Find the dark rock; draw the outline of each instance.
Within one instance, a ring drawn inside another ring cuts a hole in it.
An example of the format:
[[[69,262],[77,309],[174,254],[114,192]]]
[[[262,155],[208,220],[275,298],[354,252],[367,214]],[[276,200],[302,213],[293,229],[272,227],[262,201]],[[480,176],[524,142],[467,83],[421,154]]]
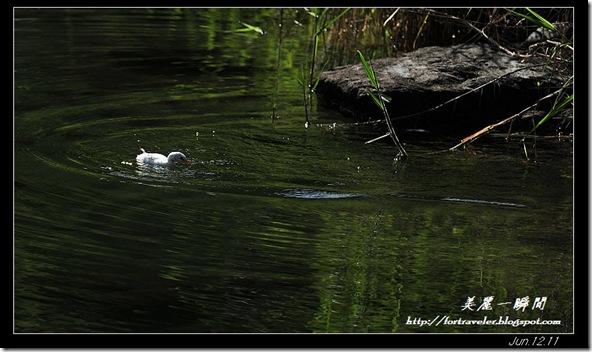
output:
[[[383,94],[393,98],[387,105],[396,129],[403,128],[424,129],[446,133],[461,134],[478,130],[488,125],[505,119],[533,104],[540,98],[559,88],[566,78],[556,73],[542,61],[515,59],[484,44],[472,44],[450,47],[427,47],[392,58],[373,60],[372,64]],[[366,89],[371,87],[362,64],[334,68],[320,75],[317,92],[322,102],[359,122],[382,118],[382,113],[369,97]],[[433,108],[485,84],[485,86],[437,109]],[[544,104],[539,105],[538,110],[549,110],[552,99]],[[530,119],[523,119],[524,126],[531,123]],[[513,127],[518,127],[519,121]],[[486,84],[497,79],[494,83]]]

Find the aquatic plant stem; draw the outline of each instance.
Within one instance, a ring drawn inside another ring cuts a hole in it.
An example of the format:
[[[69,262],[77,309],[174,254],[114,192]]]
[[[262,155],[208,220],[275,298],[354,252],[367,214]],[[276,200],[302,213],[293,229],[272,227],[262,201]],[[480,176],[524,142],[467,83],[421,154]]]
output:
[[[318,39],[317,30],[320,18],[319,14],[313,12],[314,16],[314,26],[313,31],[314,33],[312,37],[311,50],[311,57],[309,73],[308,94],[309,102],[308,106],[312,109],[313,91],[314,77],[314,73],[318,44]],[[325,8],[325,13],[327,10]]]
[[[281,60],[281,55],[283,40],[282,36],[283,18],[283,8],[280,8],[279,11],[280,20],[279,21],[279,27],[278,48],[277,53],[276,74],[275,89],[274,94],[272,112],[272,117],[271,115],[272,122],[277,118],[276,111],[277,98],[279,94],[279,82],[280,78]]]
[[[399,150],[406,159],[408,157],[408,155],[402,144],[398,138],[392,122],[391,120],[383,98],[379,88],[377,88],[377,93],[379,100],[380,100],[383,107],[383,112],[390,133],[389,133],[393,141]]]
[[[395,130],[386,106],[385,104],[386,98],[382,95],[378,81],[377,81],[375,72],[372,63],[368,64],[363,54],[358,50],[357,52],[362,63],[362,65],[369,79],[371,84],[376,91],[376,95],[369,89],[366,90],[372,99],[382,112],[385,118],[389,133],[365,143],[367,144],[385,137],[390,136],[393,141],[399,150],[399,153],[405,158],[409,157],[398,137]]]

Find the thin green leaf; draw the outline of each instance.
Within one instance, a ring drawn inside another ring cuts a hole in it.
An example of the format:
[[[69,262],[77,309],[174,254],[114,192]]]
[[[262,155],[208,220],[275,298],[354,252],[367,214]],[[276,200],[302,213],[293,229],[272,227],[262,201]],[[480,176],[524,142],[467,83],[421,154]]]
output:
[[[315,91],[320,81],[320,79],[316,79],[312,87],[312,90]],[[321,68],[320,72],[323,72],[326,68],[328,66],[329,62],[325,62]]]
[[[522,17],[535,24],[541,25],[551,30],[556,30],[556,28],[553,24],[549,22],[544,18],[529,8],[525,9],[530,12],[534,17],[530,16],[527,14],[523,14],[510,9],[505,10],[515,15]]]
[[[543,17],[539,15],[539,14],[527,7],[526,10],[536,17],[540,24],[544,26],[546,28],[552,30],[556,30],[556,27],[551,23]]]
[[[319,16],[319,18],[323,18],[329,10],[331,8],[324,8],[324,10],[322,12]]]
[[[314,11],[318,10],[316,8],[312,9],[313,10],[306,8],[303,9],[310,15],[316,18],[317,16],[318,18],[318,14]]]
[[[525,142],[523,140],[523,149],[525,156],[527,160],[529,159],[527,150]]]
[[[242,22],[240,22],[242,25],[246,27],[247,28],[243,28],[235,30],[235,32],[248,32],[253,31],[258,33],[262,35],[264,34],[264,31],[259,27],[250,25],[246,23]]]
[[[412,45],[414,49],[416,47],[416,43],[421,34],[422,31],[425,25],[426,24],[430,14],[428,13],[427,13],[422,23],[414,40]]]
[[[369,89],[367,89],[368,94],[369,94],[374,102],[380,109],[382,111],[385,109],[383,104],[375,94]]]
[[[362,63],[364,69],[370,81],[374,88],[378,89],[378,84],[375,75],[374,71],[368,64],[363,55],[358,49],[357,52]]]
[[[322,28],[314,35],[317,36],[318,36],[323,32],[330,27],[338,20],[346,14],[350,9],[351,8],[348,8],[343,11],[336,17],[334,18],[330,21]]]
[[[537,20],[534,18],[525,14],[520,13],[510,9],[507,9],[505,10],[513,14],[524,18],[531,22],[536,23],[537,23]]]
[[[573,94],[568,97],[565,100],[555,107],[542,118],[529,133],[529,134],[533,132],[536,129],[563,109],[565,106],[573,101]]]

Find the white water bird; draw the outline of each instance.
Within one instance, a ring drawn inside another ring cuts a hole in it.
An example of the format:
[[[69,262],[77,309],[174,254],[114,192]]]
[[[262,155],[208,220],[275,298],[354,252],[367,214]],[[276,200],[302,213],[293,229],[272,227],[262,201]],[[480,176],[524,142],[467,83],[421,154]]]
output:
[[[148,153],[141,147],[142,154],[137,155],[136,160],[139,164],[143,164],[161,166],[172,166],[179,162],[189,164],[189,160],[187,158],[183,153],[179,152],[171,152],[166,156],[162,154],[156,153]]]

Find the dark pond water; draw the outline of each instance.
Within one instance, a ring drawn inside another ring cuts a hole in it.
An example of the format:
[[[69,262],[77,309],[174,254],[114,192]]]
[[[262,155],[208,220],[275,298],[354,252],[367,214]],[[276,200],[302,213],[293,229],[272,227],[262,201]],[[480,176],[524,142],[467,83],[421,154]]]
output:
[[[356,125],[318,104],[311,114],[312,127],[305,129],[301,90],[296,77],[306,56],[311,27],[305,16],[286,15],[278,95],[275,99],[278,9],[19,9],[15,9],[14,138],[14,331],[18,333],[240,332],[323,333],[573,332],[573,167],[571,142],[551,140],[537,141],[536,161],[526,161],[521,143],[485,136],[463,151],[435,153],[455,145],[459,140],[408,131],[400,134],[410,156],[406,163],[392,164],[396,148],[386,140],[364,146],[378,131]],[[154,152],[183,151],[192,163],[168,169],[139,167],[134,161],[141,148]],[[462,325],[451,322],[460,319],[482,319],[559,320],[558,325]],[[265,34],[236,32],[242,22],[264,28]],[[413,324],[416,319],[441,319],[450,318],[432,326]],[[270,119],[274,102],[279,119]],[[523,309],[514,304],[529,297]],[[475,306],[463,307],[472,296]]]

